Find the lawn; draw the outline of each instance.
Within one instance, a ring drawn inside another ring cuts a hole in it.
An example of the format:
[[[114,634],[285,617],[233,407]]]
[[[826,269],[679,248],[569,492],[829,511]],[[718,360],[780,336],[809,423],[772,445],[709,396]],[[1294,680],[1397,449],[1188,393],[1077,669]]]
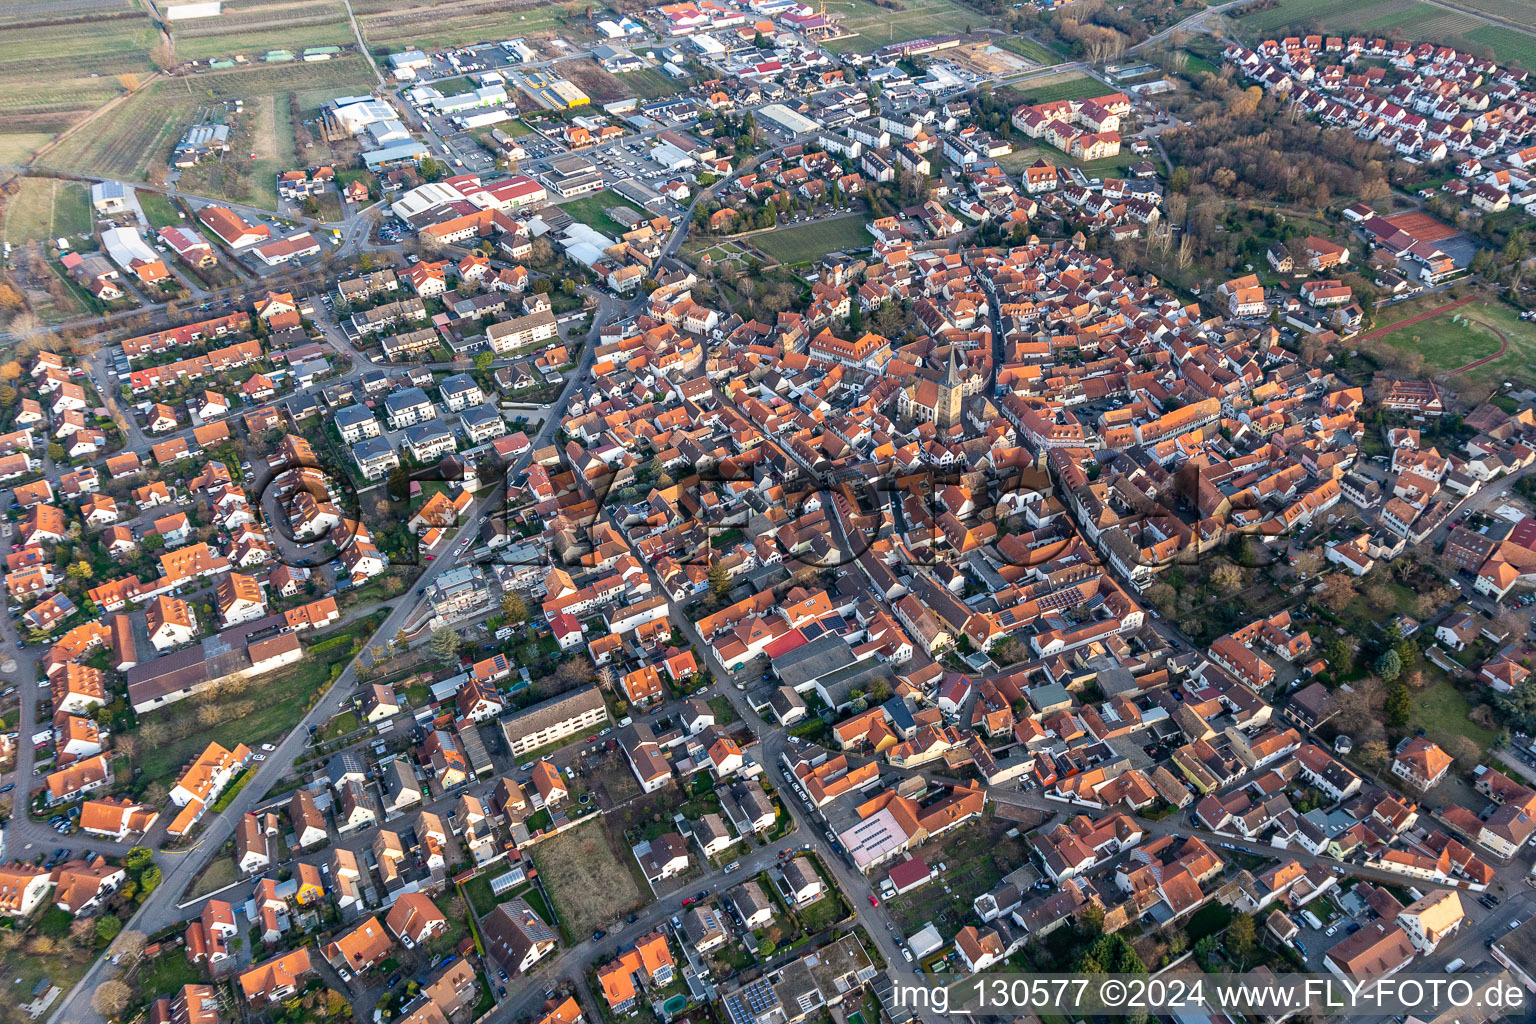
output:
[[[46,178],[20,178],[18,192],[9,205],[6,216],[5,240],[14,245],[32,241],[44,241],[61,236],[89,234],[92,227],[88,186]]]
[[[193,898],[215,892],[235,882],[238,876],[233,858],[229,856],[218,856],[213,859],[197,877],[190,888],[189,897]]]
[[[608,215],[605,210],[616,207],[631,209],[648,217],[648,213],[635,204],[611,191],[605,190],[560,204],[559,208],[577,220],[616,240],[628,229]]]
[[[584,936],[638,907],[649,894],[642,894],[634,878],[612,846],[599,815],[594,820],[533,846],[531,857],[561,922],[573,936]]]
[[[825,48],[837,53],[869,52],[887,45],[931,36],[967,32],[990,25],[987,16],[948,0],[897,0],[894,9],[883,8],[864,0],[826,0],[825,12],[857,35],[830,41]]]
[[[201,983],[205,980],[202,971],[190,964],[182,950],[176,949],[153,960],[140,961],[130,978],[130,984],[135,990],[134,1004],[147,1005],[159,997],[178,993],[185,985]]]
[[[144,190],[138,190],[137,196],[142,209],[151,226],[156,229],[168,226],[183,224],[183,220],[177,207],[168,197],[161,193]]]
[[[234,0],[225,4],[220,18],[179,22],[174,29],[177,58],[182,61],[243,55],[255,58],[274,50],[300,51],[304,48],[355,43],[344,5],[338,0]]]
[[[1466,718],[1470,707],[1466,698],[1452,683],[1437,671],[1426,670],[1426,678],[1434,678],[1434,682],[1421,689],[1411,691],[1413,708],[1410,726],[1415,729],[1423,728],[1430,739],[1444,745],[1454,736],[1464,735],[1474,740],[1486,751],[1497,735],[1493,730],[1483,728]]]
[[[352,711],[343,711],[332,717],[320,731],[319,737],[320,741],[328,741],[353,732],[358,728],[358,719],[356,713]]]
[[[857,215],[777,230],[752,237],[752,244],[769,256],[788,264],[807,262],[834,251],[867,248],[874,242],[865,227],[869,219],[862,215]]]
[[[42,949],[32,950],[26,941],[11,950],[0,952],[0,975],[4,980],[0,995],[6,1007],[0,1013],[0,1020],[19,1023],[30,1019],[16,1008],[31,999],[33,989],[45,976],[67,994],[84,974],[87,967],[95,959],[97,951],[91,946],[81,946],[67,940],[49,939],[50,947],[45,953]],[[29,941],[36,944],[44,939],[35,935]],[[56,1001],[49,1009],[55,1012],[61,1004]]]

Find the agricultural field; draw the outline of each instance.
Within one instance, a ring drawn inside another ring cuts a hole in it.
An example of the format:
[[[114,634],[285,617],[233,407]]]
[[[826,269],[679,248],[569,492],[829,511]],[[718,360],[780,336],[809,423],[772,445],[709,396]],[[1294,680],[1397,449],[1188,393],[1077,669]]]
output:
[[[347,20],[344,5],[338,0],[232,0],[224,4],[224,13],[217,18],[178,22],[173,30],[176,60],[185,61],[244,55],[255,58],[271,50],[286,49],[296,52],[307,47],[354,44],[356,40]]]
[[[512,7],[483,0],[422,0],[405,9],[389,0],[361,0],[353,6],[367,44],[379,55],[412,46],[433,50],[512,38],[559,34],[571,42],[595,38],[585,12],[591,10],[597,18],[598,5],[570,2]]]
[[[647,894],[642,894],[634,876],[620,859],[600,820],[593,820],[533,847],[531,856],[563,926],[572,936],[585,936],[615,920],[639,905]]]
[[[53,134],[44,132],[0,132],[0,164],[20,164],[29,159],[34,152],[53,138]]]
[[[82,184],[58,181],[54,179],[25,177],[20,180],[18,193],[11,199],[5,214],[4,239],[14,245],[66,236],[89,234],[92,228],[88,187]]]
[[[67,24],[8,27],[0,20],[0,133],[54,136],[154,73],[148,56],[158,37],[149,21],[140,14],[125,12],[122,16]],[[41,145],[34,137],[25,143],[24,156]],[[5,147],[14,151],[24,145],[14,141]]]
[[[1282,30],[1309,27],[1326,31],[1374,33],[1454,45],[1491,47],[1497,59],[1528,68],[1536,67],[1536,30],[1525,34],[1503,26],[1492,25],[1474,13],[1453,11],[1418,0],[1363,0],[1350,4],[1339,4],[1324,0],[1283,0],[1279,6],[1235,19],[1250,42],[1278,34]],[[1461,6],[1522,25],[1536,26],[1536,3],[1531,0],[1463,0]]]
[[[679,84],[671,81],[660,71],[652,68],[618,75],[609,72],[588,57],[561,62],[552,66],[551,71],[567,78],[592,97],[593,101],[599,104],[637,97],[643,100],[652,100],[678,93]]]
[[[334,94],[367,89],[373,79],[365,61],[356,56],[327,62],[289,64],[204,73],[189,81],[156,80],[138,91],[96,125],[72,134],[44,156],[40,162],[47,166],[128,180],[146,180],[152,171],[162,171],[171,148],[200,112],[215,109],[218,100],[241,98],[247,100],[243,123],[255,126],[249,150],[229,154],[232,159],[256,152],[264,167],[275,167],[280,158],[292,160],[293,143],[287,91],[299,92],[302,105],[316,94]],[[274,182],[267,180],[262,187],[271,191]]]
[[[874,241],[865,228],[869,218],[862,216],[850,216],[827,221],[780,229],[751,237],[752,244],[770,257],[788,264],[807,262],[831,252],[869,247]]]
[[[896,0],[892,8],[881,7],[866,0],[827,0],[825,8],[828,15],[839,20],[842,26],[859,34],[829,42],[825,47],[834,52],[870,52],[886,45],[937,35],[963,33],[989,25],[987,16],[948,0]]]
[[[628,208],[649,217],[649,213],[630,201],[611,191],[604,190],[560,204],[559,209],[575,219],[612,238],[617,238],[628,229],[608,215],[605,210],[616,207]]]

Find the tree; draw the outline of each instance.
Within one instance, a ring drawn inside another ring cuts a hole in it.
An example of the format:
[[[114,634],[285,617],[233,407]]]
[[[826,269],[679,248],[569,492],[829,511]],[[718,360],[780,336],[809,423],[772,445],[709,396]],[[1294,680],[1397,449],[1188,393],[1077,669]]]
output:
[[[70,564],[66,569],[66,576],[71,579],[79,581],[89,580],[93,574],[93,569],[89,562],[83,560]]]
[[[429,645],[434,658],[446,666],[450,666],[458,662],[458,655],[461,639],[459,635],[454,629],[444,626],[433,631]]]
[[[489,351],[480,351],[474,358],[474,365],[477,370],[484,371],[489,370],[494,362],[494,354]]]
[[[393,640],[393,645],[397,653],[402,653],[408,650],[410,645],[409,638],[405,631],[402,629],[398,631]]]
[[[515,592],[509,592],[502,598],[501,609],[503,620],[506,624],[519,624],[527,621],[529,614],[526,603],[522,596]]]
[[[708,582],[711,592],[716,595],[723,595],[730,589],[731,583],[729,574],[722,564],[711,562],[707,575]]]
[[[120,954],[122,963],[131,964],[141,957],[147,945],[147,936],[141,931],[134,929],[130,929],[120,933],[113,946],[114,954]]]
[[[1243,573],[1237,566],[1229,563],[1223,563],[1215,568],[1211,575],[1212,582],[1222,591],[1228,593],[1235,592],[1243,583]]]
[[[161,869],[157,866],[151,865],[139,876],[138,883],[140,895],[140,900],[158,887],[162,879]]]
[[[152,862],[153,855],[150,849],[140,846],[136,846],[128,851],[124,859],[124,869],[135,876],[149,866]]]
[[[110,979],[98,985],[91,999],[92,1009],[103,1017],[114,1018],[123,1012],[127,1005],[132,992],[127,984],[117,979]]]
[[[1346,675],[1352,670],[1354,661],[1354,651],[1352,645],[1345,637],[1334,635],[1327,641],[1323,653],[1330,670],[1337,675]]]
[[[1353,582],[1343,573],[1335,572],[1324,578],[1320,599],[1325,606],[1335,612],[1343,610],[1357,596]]]
[[[1384,711],[1388,725],[1394,728],[1401,728],[1407,725],[1411,715],[1412,705],[1410,692],[1406,686],[1400,683],[1388,690],[1384,706]],[[1396,652],[1387,652],[1394,655]]]
[[[1104,912],[1102,907],[1095,903],[1090,902],[1084,906],[1079,918],[1079,923],[1088,934],[1097,936],[1102,934],[1104,922]]]
[[[139,79],[136,74],[129,72],[118,74],[117,79],[119,84],[126,93],[132,93],[138,90],[139,86]]]
[[[1378,767],[1384,765],[1391,756],[1391,751],[1385,742],[1378,740],[1373,740],[1365,743],[1359,748],[1359,756],[1363,763],[1372,767]]]
[[[392,499],[398,501],[404,500],[409,495],[410,485],[409,471],[402,465],[397,465],[390,471],[387,481],[387,490]]]
[[[1389,648],[1376,661],[1374,665],[1375,672],[1385,681],[1392,682],[1401,674],[1403,663],[1401,657],[1395,648]]]
[[[122,931],[122,921],[114,915],[107,914],[96,919],[95,932],[98,942],[103,945],[110,943]]]
[[[1238,956],[1245,967],[1256,947],[1256,930],[1252,916],[1245,913],[1238,913],[1232,918],[1227,931],[1227,939],[1230,947]]]

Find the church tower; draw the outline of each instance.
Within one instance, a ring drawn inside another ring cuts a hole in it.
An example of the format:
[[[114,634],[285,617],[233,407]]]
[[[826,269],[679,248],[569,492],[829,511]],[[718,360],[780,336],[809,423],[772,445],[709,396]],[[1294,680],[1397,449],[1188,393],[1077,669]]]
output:
[[[935,422],[939,429],[947,429],[960,423],[962,418],[963,382],[957,347],[952,347],[945,374],[939,383],[935,408]]]

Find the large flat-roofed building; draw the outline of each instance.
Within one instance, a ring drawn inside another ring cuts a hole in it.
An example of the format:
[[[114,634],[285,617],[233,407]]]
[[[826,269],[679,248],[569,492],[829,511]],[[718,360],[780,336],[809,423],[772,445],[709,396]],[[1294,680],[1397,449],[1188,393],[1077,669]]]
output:
[[[502,728],[512,754],[518,756],[603,724],[609,719],[602,695],[594,685],[560,696],[530,707],[503,720]]]

